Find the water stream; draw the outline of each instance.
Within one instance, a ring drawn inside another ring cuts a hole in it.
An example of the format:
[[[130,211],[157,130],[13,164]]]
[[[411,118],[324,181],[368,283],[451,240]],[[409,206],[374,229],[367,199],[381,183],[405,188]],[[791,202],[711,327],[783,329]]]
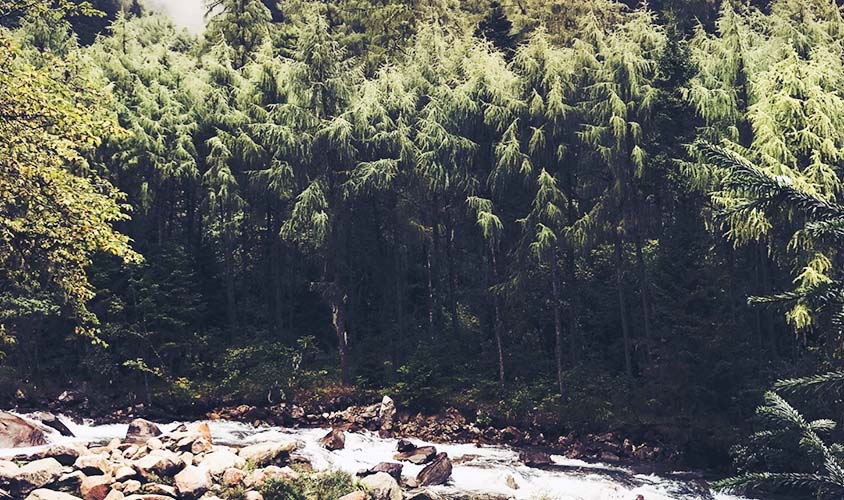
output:
[[[591,464],[558,456],[552,456],[555,466],[547,469],[538,469],[525,466],[518,460],[518,452],[508,447],[496,446],[478,447],[472,444],[436,444],[438,451],[445,451],[455,462],[450,485],[433,488],[444,494],[456,493],[501,496],[522,500],[545,498],[556,500],[635,500],[639,494],[646,500],[735,500],[740,497],[711,492],[701,492],[699,487],[686,480],[648,474],[638,474],[626,468],[602,464]],[[299,445],[298,453],[308,458],[316,470],[338,469],[353,473],[392,459],[396,444],[396,439],[383,439],[372,433],[348,433],[345,449],[331,452],[319,446],[318,441],[328,429],[296,429],[272,427],[258,428],[241,423],[210,420],[209,424],[215,444],[232,445],[244,445],[267,441],[282,441],[295,440]],[[66,418],[61,419],[74,434],[74,438],[51,435],[51,443],[88,442],[104,442],[125,436],[127,424],[93,425],[75,423]],[[32,452],[38,449],[19,449],[0,449],[0,457],[9,457]],[[404,476],[415,476],[422,467],[404,462]],[[507,485],[507,476],[512,476],[519,488],[515,490]],[[181,423],[159,425],[167,433]],[[414,440],[417,445],[430,444]]]

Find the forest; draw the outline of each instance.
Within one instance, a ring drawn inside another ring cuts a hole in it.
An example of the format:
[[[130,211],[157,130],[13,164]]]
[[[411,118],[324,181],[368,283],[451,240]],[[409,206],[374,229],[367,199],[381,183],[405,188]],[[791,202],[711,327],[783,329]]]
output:
[[[360,401],[387,394],[406,407],[432,412],[453,406],[492,422],[556,433],[655,428],[692,466],[731,472],[724,489],[785,488],[831,499],[844,495],[844,431],[829,418],[844,419],[844,255],[844,17],[835,0],[661,0],[640,4],[610,0],[205,0],[205,31],[194,34],[136,0],[0,0],[0,402],[5,408],[35,406],[68,389],[83,391],[93,410],[141,405],[157,415],[198,415],[222,405],[263,405],[289,401]]]

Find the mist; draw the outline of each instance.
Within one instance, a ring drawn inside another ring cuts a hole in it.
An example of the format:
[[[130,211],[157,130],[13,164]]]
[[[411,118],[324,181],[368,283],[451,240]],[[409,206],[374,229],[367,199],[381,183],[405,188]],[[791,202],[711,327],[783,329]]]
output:
[[[203,17],[204,9],[202,0],[143,0],[147,7],[155,11],[163,12],[171,17],[175,24],[186,28],[193,33],[199,33],[203,31],[205,25]]]

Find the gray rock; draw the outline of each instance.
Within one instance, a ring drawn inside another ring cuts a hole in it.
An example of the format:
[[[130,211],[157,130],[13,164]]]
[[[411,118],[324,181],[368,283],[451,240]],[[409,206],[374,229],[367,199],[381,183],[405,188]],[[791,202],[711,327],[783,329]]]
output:
[[[62,475],[63,471],[62,465],[56,460],[51,457],[31,462],[20,468],[17,474],[12,478],[11,485],[12,492],[17,494],[22,497],[37,489],[39,489],[54,482]]]
[[[368,476],[362,479],[359,483],[371,494],[372,500],[402,500],[403,497],[401,489],[395,479],[387,473],[380,472],[373,475]]]
[[[10,413],[0,411],[0,448],[11,448],[39,446],[48,443],[43,430],[33,423]]]
[[[188,466],[176,475],[174,478],[176,489],[180,496],[186,498],[197,498],[210,489],[212,485],[212,480],[210,472],[206,468],[194,466]]]
[[[24,500],[82,500],[78,497],[67,493],[45,489],[36,489],[29,494]]]
[[[222,475],[225,470],[231,468],[242,468],[245,464],[245,457],[239,456],[228,450],[224,450],[215,451],[206,455],[199,465],[205,467],[214,477]]]
[[[97,454],[87,454],[78,457],[73,464],[74,468],[78,469],[87,475],[102,475],[111,472],[112,466],[105,455]]]
[[[20,468],[16,463],[9,461],[4,460],[0,460],[0,486],[8,486],[13,478],[18,472]]]
[[[408,461],[417,465],[421,465],[429,462],[435,458],[437,454],[437,449],[433,446],[424,446],[422,447],[416,447],[411,450],[397,453],[394,457],[395,460],[404,461]]]
[[[68,427],[53,414],[49,412],[33,412],[26,414],[26,417],[39,422],[50,428],[54,429],[63,436],[70,437],[75,437]]]
[[[239,455],[243,460],[248,460],[257,466],[262,466],[281,463],[288,460],[290,452],[295,451],[297,447],[296,442],[269,442],[250,445],[239,450]]]
[[[179,471],[184,464],[181,460],[175,453],[165,450],[157,450],[133,462],[133,466],[140,475],[145,478],[149,478],[153,476],[163,477],[172,475]]]
[[[134,419],[129,425],[127,430],[126,439],[128,441],[144,441],[150,438],[158,436],[163,433],[157,425],[144,419]]]

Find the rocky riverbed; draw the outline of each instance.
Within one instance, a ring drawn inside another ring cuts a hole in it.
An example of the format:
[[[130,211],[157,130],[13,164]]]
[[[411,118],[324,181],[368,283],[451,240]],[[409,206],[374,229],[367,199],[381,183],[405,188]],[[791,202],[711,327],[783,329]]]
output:
[[[685,477],[638,474],[628,469],[606,464],[590,464],[555,455],[521,453],[510,447],[473,444],[445,444],[402,439],[397,436],[380,436],[378,431],[323,428],[296,429],[274,426],[259,426],[231,421],[155,424],[139,419],[127,424],[88,425],[57,418],[50,427],[24,419],[35,431],[24,429],[15,436],[36,439],[31,443],[20,442],[0,450],[0,496],[24,500],[205,500],[226,499],[260,500],[268,482],[292,483],[331,471],[344,471],[357,477],[349,500],[419,500],[443,498],[526,499],[545,497],[563,500],[636,500],[640,494],[646,500],[694,500],[734,498],[712,493],[704,482]]]

